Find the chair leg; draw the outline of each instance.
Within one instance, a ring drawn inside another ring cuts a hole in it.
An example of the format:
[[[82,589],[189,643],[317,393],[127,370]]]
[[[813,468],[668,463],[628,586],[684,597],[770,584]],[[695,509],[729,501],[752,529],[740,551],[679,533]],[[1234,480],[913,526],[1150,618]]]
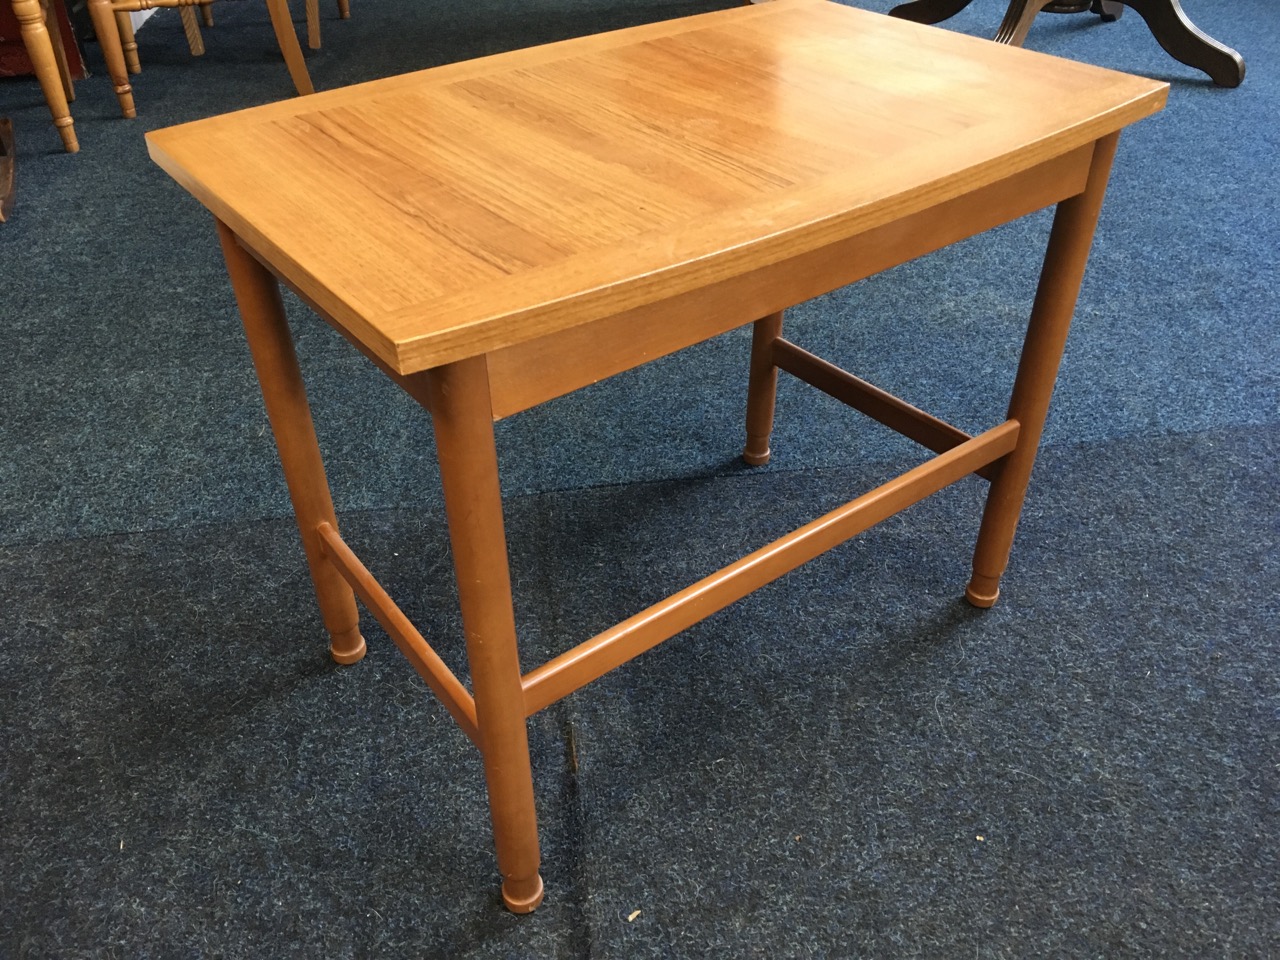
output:
[[[307,28],[308,47],[313,50],[321,48],[319,0],[306,0],[305,9]]]
[[[65,151],[72,153],[77,152],[79,147],[66,95],[59,72],[45,20],[38,0],[15,0],[13,7],[25,48],[30,58],[53,121],[62,139]]]
[[[185,35],[192,56],[201,56],[205,54],[205,48],[201,34],[199,22],[193,7],[189,6],[181,6],[180,13]]]
[[[337,4],[339,16],[342,19],[350,19],[350,13],[349,0],[337,0]]]
[[[119,27],[112,9],[111,0],[88,0],[88,7],[98,41],[124,117],[131,118],[137,116],[123,51]]]
[[[45,26],[51,43],[52,50],[65,96],[68,102],[74,102],[75,98],[74,89],[67,60],[60,27],[54,5],[47,1],[44,5]]]
[[[1144,19],[1158,43],[1174,59],[1208,74],[1216,85],[1236,88],[1244,80],[1245,62],[1237,51],[1211,38],[1192,23],[1182,9],[1179,0],[1124,0],[1125,5],[1131,7]]]
[[[206,28],[210,28],[214,26],[214,20],[212,10],[212,4],[208,2],[200,4],[200,8],[203,24]]]
[[[297,91],[300,95],[315,93],[305,62],[286,0],[266,0],[269,14],[276,37],[288,70]]]
[[[132,74],[137,74],[141,72],[139,54],[131,16],[127,11],[115,11],[114,16],[121,41],[121,47],[128,72]]]

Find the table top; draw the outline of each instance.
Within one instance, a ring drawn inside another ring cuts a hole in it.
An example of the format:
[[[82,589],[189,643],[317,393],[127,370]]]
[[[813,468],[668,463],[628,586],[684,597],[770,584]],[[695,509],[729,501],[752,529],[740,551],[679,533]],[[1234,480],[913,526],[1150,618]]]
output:
[[[150,155],[305,298],[396,372],[408,373],[560,331],[708,285],[910,215],[1096,140],[1162,108],[1168,85],[818,0],[776,0],[438,67],[148,133]]]

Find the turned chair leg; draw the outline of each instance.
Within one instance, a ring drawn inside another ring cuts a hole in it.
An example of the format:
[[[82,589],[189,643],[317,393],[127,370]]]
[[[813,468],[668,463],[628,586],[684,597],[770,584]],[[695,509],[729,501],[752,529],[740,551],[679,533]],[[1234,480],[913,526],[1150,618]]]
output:
[[[56,62],[46,18],[37,0],[14,0],[13,9],[19,24],[19,30],[50,112],[53,122],[61,137],[66,152],[77,153],[79,146],[69,108],[67,94]]]
[[[132,19],[129,13],[125,11],[115,11],[114,16],[121,42],[121,47],[128,72],[132,74],[137,74],[141,72],[140,59]]]
[[[136,114],[122,43],[121,32],[110,0],[88,0],[88,8],[108,71],[124,117],[133,118]]]

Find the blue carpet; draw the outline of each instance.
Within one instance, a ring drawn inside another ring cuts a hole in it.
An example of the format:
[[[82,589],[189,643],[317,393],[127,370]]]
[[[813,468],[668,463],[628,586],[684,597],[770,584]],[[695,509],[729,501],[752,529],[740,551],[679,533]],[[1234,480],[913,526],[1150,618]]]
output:
[[[259,3],[218,3],[204,59],[189,58],[176,12],[163,10],[140,32],[139,119],[122,122],[104,75],[79,83],[73,108],[83,151],[64,156],[34,81],[0,82],[0,112],[15,120],[19,192],[11,220],[0,227],[3,416],[0,429],[0,813],[0,957],[1266,957],[1280,954],[1277,818],[1280,813],[1278,342],[1280,23],[1270,0],[1186,1],[1187,14],[1249,61],[1244,86],[1226,91],[1165,55],[1133,12],[1111,25],[1087,15],[1038,17],[1028,47],[1172,81],[1168,110],[1125,133],[1002,602],[983,614],[960,602],[983,486],[966,482],[813,563],[534,719],[531,730],[546,862],[547,905],[523,920],[500,909],[478,757],[376,627],[368,660],[349,670],[328,664],[273,447],[208,216],[146,158],[143,131],[290,95],[291,88]],[[737,332],[509,420],[498,429],[525,657],[531,664],[883,478],[916,451],[784,377],[772,465],[754,472],[738,464],[748,337]],[[787,323],[796,341],[968,429],[1000,417],[1049,224],[1041,214],[794,309]],[[298,302],[288,302],[344,529],[449,660],[461,667],[461,645],[428,420]],[[714,8],[724,3],[606,4],[600,0],[413,5],[357,0],[349,22],[325,6],[324,48],[307,59],[320,89],[510,48]],[[1003,5],[978,0],[947,28],[992,34]]]

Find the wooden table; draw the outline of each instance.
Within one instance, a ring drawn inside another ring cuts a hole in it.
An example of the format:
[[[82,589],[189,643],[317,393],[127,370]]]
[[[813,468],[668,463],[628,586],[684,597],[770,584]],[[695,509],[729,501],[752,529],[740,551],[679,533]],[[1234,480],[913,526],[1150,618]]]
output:
[[[996,600],[1121,127],[1162,108],[1166,85],[815,0],[779,0],[432,69],[148,134],[152,157],[213,212],[285,471],[335,661],[350,664],[364,655],[355,596],[375,615],[482,753],[505,904],[515,912],[533,911],[543,897],[526,718],[775,578],[940,488],[976,472],[992,482],[966,596],[981,607]],[[588,384],[754,321],[746,417],[746,460],[767,460],[777,369],[786,370],[936,451],[925,463],[525,673],[517,652],[493,422]],[[1008,416],[972,437],[812,355],[781,336],[782,309],[1053,203],[1057,210]],[[339,535],[277,281],[283,281],[428,411],[433,420],[474,693],[463,687]]]

